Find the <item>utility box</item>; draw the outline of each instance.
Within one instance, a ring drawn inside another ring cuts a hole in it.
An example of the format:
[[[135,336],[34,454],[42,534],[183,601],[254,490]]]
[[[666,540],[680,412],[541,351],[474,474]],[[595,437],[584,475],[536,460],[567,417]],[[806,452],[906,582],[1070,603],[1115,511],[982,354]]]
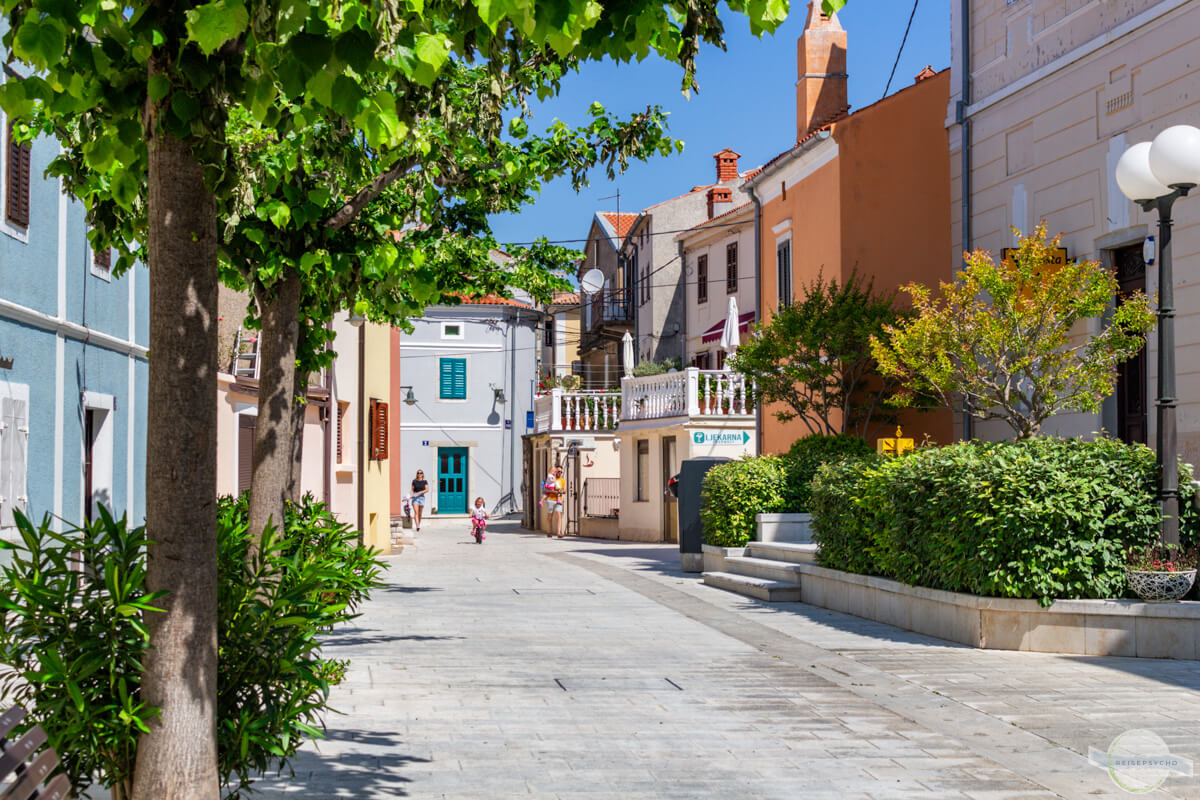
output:
[[[702,531],[700,516],[702,479],[712,466],[733,460],[726,457],[700,457],[683,460],[675,484],[678,500],[679,528],[679,545],[681,557],[681,569],[686,572],[703,572]]]

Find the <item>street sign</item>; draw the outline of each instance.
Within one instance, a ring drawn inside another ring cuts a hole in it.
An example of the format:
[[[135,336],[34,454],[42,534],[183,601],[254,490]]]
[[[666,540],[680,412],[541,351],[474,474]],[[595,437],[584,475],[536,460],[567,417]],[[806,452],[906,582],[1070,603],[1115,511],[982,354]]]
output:
[[[429,440],[423,440],[422,442],[422,446],[429,446],[430,443]]]
[[[697,445],[724,446],[722,445],[742,446],[750,442],[751,437],[746,431],[693,431],[693,443]]]
[[[1066,265],[1069,261],[1067,248],[1054,248],[1050,250],[1050,256],[1047,262],[1047,266],[1054,267],[1061,267]],[[1002,248],[1001,253],[1002,260],[1007,260],[1017,254],[1019,248]]]
[[[526,413],[525,424],[527,429],[533,428],[535,424],[534,415],[534,411],[527,411]]]

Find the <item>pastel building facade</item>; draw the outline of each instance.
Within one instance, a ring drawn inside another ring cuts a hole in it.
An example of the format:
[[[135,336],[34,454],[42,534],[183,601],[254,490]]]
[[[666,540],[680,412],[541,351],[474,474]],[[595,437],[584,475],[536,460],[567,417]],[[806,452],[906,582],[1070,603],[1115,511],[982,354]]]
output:
[[[835,16],[825,16],[817,2],[810,4],[805,30],[798,41],[796,144],[775,157],[743,185],[759,208],[760,264],[758,280],[759,314],[764,323],[783,305],[801,296],[816,278],[845,282],[854,274],[871,283],[876,293],[892,293],[911,281],[933,286],[952,277],[952,264],[946,255],[950,242],[949,162],[943,110],[949,94],[950,73],[924,70],[913,84],[853,114],[848,111],[845,63],[847,36]],[[781,452],[812,431],[802,420],[779,422],[769,406],[760,412],[762,451]],[[949,411],[901,415],[906,435],[945,444],[955,435]]]
[[[424,513],[430,517],[465,516],[477,497],[483,497],[490,514],[521,512],[529,498],[523,465],[522,435],[533,429],[533,396],[536,383],[537,356],[543,333],[542,314],[525,299],[489,297],[457,305],[428,308],[422,317],[411,320],[413,333],[399,333],[393,355],[392,384],[402,394],[392,406],[392,427],[399,435],[399,454],[392,467],[400,471],[392,489],[408,496],[417,469],[423,470],[431,486]],[[401,401],[411,389],[413,402]]]
[[[93,517],[101,505],[139,525],[144,519],[149,284],[147,269],[139,263],[119,278],[112,273],[113,256],[108,252],[94,253],[88,241],[83,207],[63,194],[58,181],[41,178],[58,145],[43,138],[23,145],[14,140],[6,117],[0,116],[5,156],[0,162],[0,537],[15,537],[14,512],[18,510],[38,523],[47,514],[74,523]],[[5,80],[17,77],[6,68]]]
[[[1200,59],[1200,3],[1177,0],[1130,0],[1118,3],[1096,0],[971,0],[952,3],[952,67],[944,123],[948,133],[952,234],[950,263],[960,263],[962,250],[981,248],[996,253],[1014,243],[1013,226],[1026,232],[1044,220],[1051,234],[1061,233],[1069,258],[1097,260],[1114,271],[1123,292],[1142,289],[1153,299],[1158,291],[1158,272],[1141,258],[1144,237],[1156,234],[1156,218],[1125,198],[1113,179],[1117,160],[1131,144],[1150,140],[1166,127],[1178,124],[1200,125]],[[1185,462],[1200,463],[1200,304],[1200,199],[1192,195],[1175,203],[1173,217],[1179,448]],[[1156,427],[1153,406],[1158,344],[1152,331],[1145,353],[1122,366],[1116,390],[1098,414],[1063,413],[1048,421],[1044,431],[1060,435],[1089,435],[1102,429],[1127,441],[1155,443]],[[1004,438],[1012,435],[1006,425],[974,423],[965,430],[978,438]],[[954,422],[961,435],[965,422],[960,416]],[[1078,335],[1099,325],[1093,320]]]

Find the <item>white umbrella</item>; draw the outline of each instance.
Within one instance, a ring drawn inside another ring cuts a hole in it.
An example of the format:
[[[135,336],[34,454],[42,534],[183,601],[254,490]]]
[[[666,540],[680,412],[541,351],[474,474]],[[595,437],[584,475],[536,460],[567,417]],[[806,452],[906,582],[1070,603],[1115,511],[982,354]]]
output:
[[[632,377],[632,373],[634,364],[634,347],[633,338],[627,330],[622,338],[624,371],[625,377]]]
[[[739,315],[736,297],[730,296],[728,310],[720,341],[720,348],[730,355],[736,352],[739,344]]]

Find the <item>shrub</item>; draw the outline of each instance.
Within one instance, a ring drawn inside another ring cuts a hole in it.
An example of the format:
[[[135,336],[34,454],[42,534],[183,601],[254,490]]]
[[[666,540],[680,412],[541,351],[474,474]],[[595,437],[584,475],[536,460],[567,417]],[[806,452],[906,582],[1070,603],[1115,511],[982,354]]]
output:
[[[658,362],[646,360],[638,362],[632,369],[632,375],[636,377],[664,374],[673,369],[680,369],[680,364],[678,359],[668,359]]]
[[[753,540],[756,531],[755,516],[759,513],[780,513],[786,509],[789,497],[788,475],[783,458],[773,455],[764,455],[716,465],[707,472],[703,480],[701,495],[701,515],[704,543],[725,547],[741,547]]]
[[[823,435],[804,436],[794,442],[784,458],[787,471],[790,491],[787,511],[794,512],[810,511],[811,503],[811,481],[823,464],[848,458],[868,456],[874,452],[870,444],[859,437],[845,434]]]
[[[1035,438],[1013,443],[964,442],[941,448],[920,449],[905,457],[827,466],[820,470],[813,489],[814,537],[820,544],[820,564],[861,573],[878,574],[910,584],[990,596],[1036,598],[1046,604],[1057,598],[1114,597],[1124,593],[1126,550],[1148,544],[1158,535],[1160,517],[1155,498],[1155,456],[1149,448],[1101,438],[1093,441]],[[1195,536],[1195,514],[1190,512],[1182,521],[1187,539]]]
[[[61,758],[76,795],[97,780],[111,790],[115,800],[129,797],[138,735],[157,711],[140,703],[141,661],[149,645],[141,619],[161,596],[145,593],[146,533],[100,511],[100,519],[86,527],[54,533],[47,518],[37,529],[22,517],[17,520],[23,544],[0,544],[14,552],[0,582],[0,602],[8,613],[8,624],[0,629],[0,686],[7,701],[21,702],[30,712],[28,724],[41,724]],[[325,506],[309,498],[288,507],[283,531],[265,531],[257,556],[249,563],[246,500],[220,499],[218,521],[218,751],[224,798],[240,798],[258,774],[284,766],[306,736],[318,736],[330,689],[344,678],[346,662],[322,658],[320,635],[349,618],[377,584],[381,565],[373,551],[358,544],[356,532],[336,520]]]

